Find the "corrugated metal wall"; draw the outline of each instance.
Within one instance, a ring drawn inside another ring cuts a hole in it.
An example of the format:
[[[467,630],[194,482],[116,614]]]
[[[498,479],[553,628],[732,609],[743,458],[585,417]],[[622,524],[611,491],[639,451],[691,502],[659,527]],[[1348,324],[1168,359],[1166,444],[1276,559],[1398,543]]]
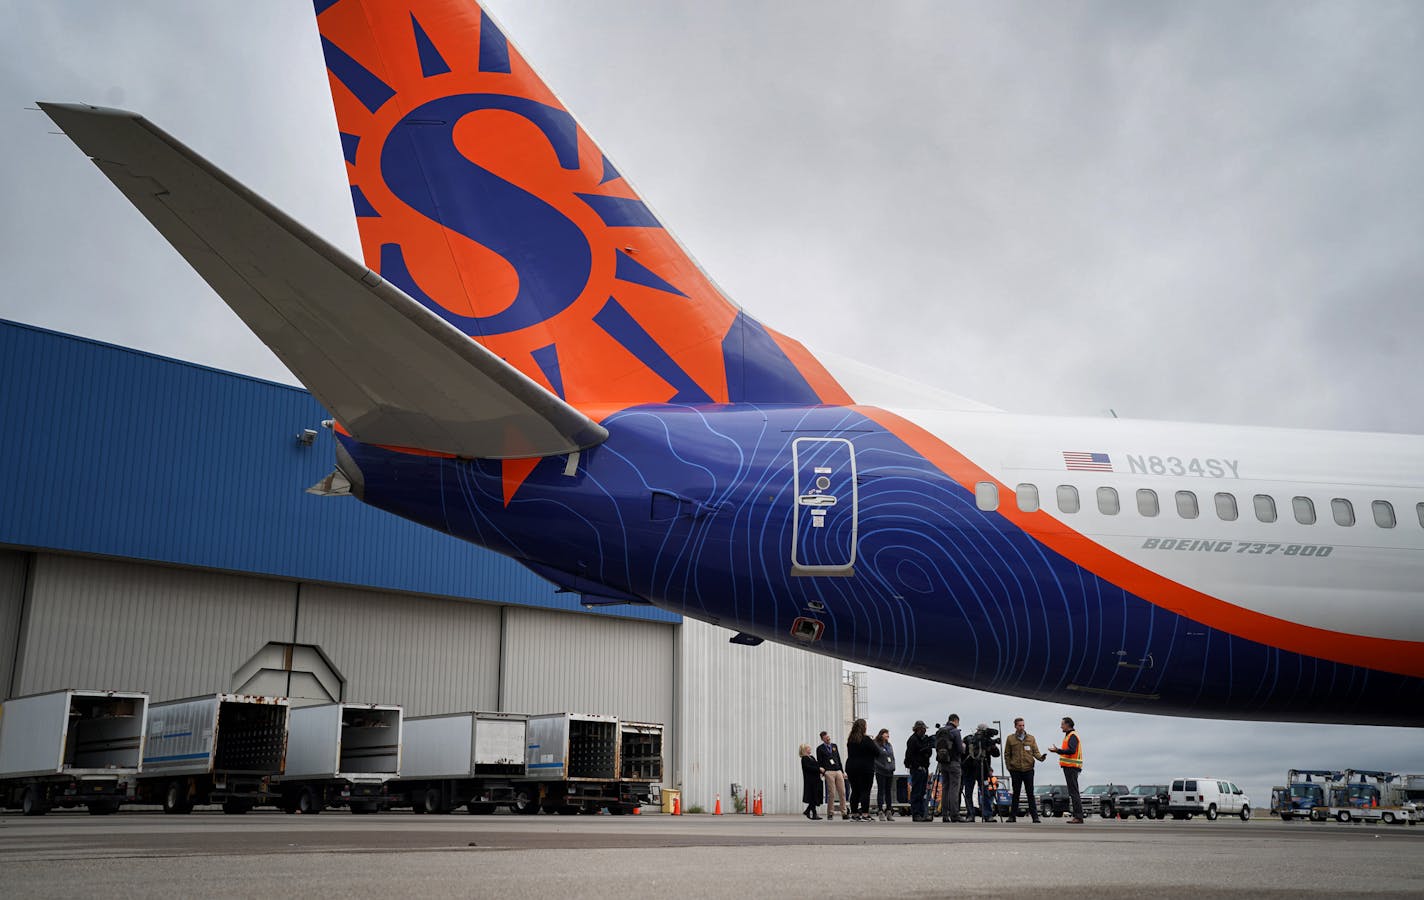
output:
[[[498,701],[500,608],[475,603],[303,584],[297,616],[297,643],[318,644],[346,679],[346,700],[361,702],[400,704],[410,716],[477,709],[494,710]]]
[[[309,581],[579,611],[577,600],[512,560],[345,498],[319,498],[303,492],[334,466],[334,437],[318,425],[329,414],[304,390],[0,320],[0,459],[6,464],[6,489],[0,493],[0,545],[137,559]],[[677,615],[649,607],[619,607],[583,613],[675,622]],[[308,428],[318,431],[313,446],[299,445],[295,435]]]
[[[730,785],[734,783],[764,790],[766,813],[800,812],[802,784],[797,749],[800,743],[816,744],[819,731],[837,728],[841,713],[841,662],[794,648],[767,643],[754,647],[729,644],[732,631],[685,618],[678,630],[678,745],[673,779],[681,779],[685,805],[701,805],[711,811],[716,792],[721,792],[724,810],[731,810]]]
[[[155,701],[226,690],[236,669],[268,641],[291,641],[295,584],[272,580],[117,561],[36,554],[14,695],[73,687],[148,691]]]
[[[28,554],[0,550],[0,698],[10,697],[11,677],[19,641],[19,631],[23,605],[26,567]]]
[[[505,638],[502,674],[502,710],[534,713],[565,711],[615,715],[625,718],[671,724],[673,711],[673,647],[676,629],[660,624],[567,615],[511,606],[505,610]]]

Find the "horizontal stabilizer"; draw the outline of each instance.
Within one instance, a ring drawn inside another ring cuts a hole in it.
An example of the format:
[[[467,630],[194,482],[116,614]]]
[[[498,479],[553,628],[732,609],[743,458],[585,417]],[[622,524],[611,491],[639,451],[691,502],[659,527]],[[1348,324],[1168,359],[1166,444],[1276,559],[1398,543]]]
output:
[[[420,449],[474,458],[522,458],[567,453],[603,442],[606,430],[367,268],[311,232],[142,117],[130,112],[72,104],[40,103],[41,108],[78,145],[272,351],[355,438],[367,443]]]

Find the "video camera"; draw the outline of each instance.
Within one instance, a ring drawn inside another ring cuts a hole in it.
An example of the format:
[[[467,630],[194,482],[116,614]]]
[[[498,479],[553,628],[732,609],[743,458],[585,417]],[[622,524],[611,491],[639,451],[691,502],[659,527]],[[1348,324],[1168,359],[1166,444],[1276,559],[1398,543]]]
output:
[[[966,749],[971,757],[980,758],[986,758],[999,755],[998,748],[1000,743],[999,730],[988,726],[981,726],[965,738]]]

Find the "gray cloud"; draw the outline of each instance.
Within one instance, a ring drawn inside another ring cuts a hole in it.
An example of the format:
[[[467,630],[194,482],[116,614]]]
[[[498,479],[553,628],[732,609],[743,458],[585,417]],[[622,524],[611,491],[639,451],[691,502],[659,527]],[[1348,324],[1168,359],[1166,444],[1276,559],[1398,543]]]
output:
[[[725,290],[760,319],[805,341],[1011,410],[1260,424],[1420,432],[1424,383],[1412,376],[1424,322],[1424,191],[1419,190],[1424,147],[1424,10],[1412,3],[1111,3],[1035,4],[788,2],[665,3],[489,2],[516,43]],[[9,278],[0,315],[277,380],[293,379],[81,155],[29,106],[35,99],[80,100],[138,110],[343,248],[358,250],[315,27],[307,4],[270,0],[231,4],[0,1],[0,126],[5,208],[0,217],[0,259]],[[1191,770],[1235,779],[1262,795],[1292,763],[1424,769],[1412,731],[1204,722],[1078,711],[1089,749],[1089,779],[1156,780]],[[914,718],[940,719],[952,704],[969,720],[1027,714],[1044,737],[1064,710],[877,674],[872,718],[904,735]]]

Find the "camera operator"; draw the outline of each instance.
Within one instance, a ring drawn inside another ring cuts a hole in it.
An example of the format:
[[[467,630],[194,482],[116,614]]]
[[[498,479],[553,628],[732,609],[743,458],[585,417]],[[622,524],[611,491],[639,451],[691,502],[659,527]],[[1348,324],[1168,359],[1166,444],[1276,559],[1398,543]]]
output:
[[[941,791],[941,822],[964,822],[960,815],[960,791],[962,776],[961,761],[965,752],[965,747],[959,727],[959,717],[952,713],[936,734],[935,741],[935,754],[943,780]]]
[[[927,733],[927,727],[924,721],[919,720],[914,723],[912,735],[906,741],[904,757],[904,763],[910,775],[910,801],[912,822],[927,822],[932,820],[926,809],[926,791],[928,783],[929,765],[935,742]]]
[[[969,820],[973,821],[976,807],[974,796],[977,787],[979,798],[979,810],[984,822],[994,821],[994,799],[988,793],[985,782],[992,770],[992,758],[1000,756],[998,731],[981,722],[967,741],[968,756],[965,760],[963,774],[964,797]]]

